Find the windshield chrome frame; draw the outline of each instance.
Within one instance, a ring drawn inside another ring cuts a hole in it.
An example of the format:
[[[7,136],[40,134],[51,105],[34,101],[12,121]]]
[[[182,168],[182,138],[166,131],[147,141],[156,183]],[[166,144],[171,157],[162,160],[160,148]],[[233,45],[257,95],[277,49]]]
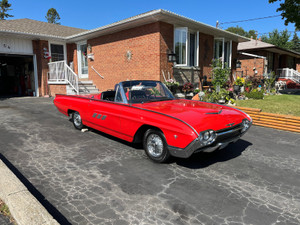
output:
[[[147,82],[147,81],[151,82],[155,82],[160,83],[160,84],[162,87],[166,95],[165,97],[170,97],[172,99],[176,99],[176,98],[163,82],[159,81],[151,80],[131,80],[134,82]],[[118,84],[120,89],[121,89],[121,93],[123,100],[122,104],[123,103],[131,105],[134,104],[142,104],[147,102],[137,103],[130,103],[127,99],[126,95],[124,91],[123,82],[131,82],[129,81],[123,81]]]

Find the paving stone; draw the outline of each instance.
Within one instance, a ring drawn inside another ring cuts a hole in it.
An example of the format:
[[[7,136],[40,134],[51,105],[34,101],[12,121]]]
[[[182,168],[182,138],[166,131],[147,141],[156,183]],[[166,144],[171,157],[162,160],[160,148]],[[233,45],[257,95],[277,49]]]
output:
[[[157,164],[150,161],[142,150],[125,142],[93,130],[83,133],[74,129],[72,123],[53,106],[52,99],[38,98],[0,100],[0,106],[5,106],[0,109],[0,156],[13,165],[28,182],[35,188],[40,201],[46,200],[55,218],[63,224],[202,224],[300,224],[300,134],[253,126],[247,134],[239,141],[218,152],[194,154],[190,159],[176,159],[166,164]]]

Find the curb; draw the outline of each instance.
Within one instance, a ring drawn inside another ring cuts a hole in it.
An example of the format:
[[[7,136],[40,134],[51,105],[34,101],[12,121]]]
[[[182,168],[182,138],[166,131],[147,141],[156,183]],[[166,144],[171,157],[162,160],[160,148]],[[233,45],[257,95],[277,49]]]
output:
[[[42,205],[28,190],[24,185],[8,168],[2,160],[0,160],[0,197],[5,203],[8,207],[13,217],[18,225],[27,225],[31,224],[40,225],[60,225],[49,213]]]
[[[262,110],[260,109],[251,108],[241,107],[234,106],[234,107],[243,111],[248,114],[250,115],[253,120],[253,124],[255,125],[278,129],[288,131],[300,133],[300,117],[285,115],[270,113],[262,112]]]

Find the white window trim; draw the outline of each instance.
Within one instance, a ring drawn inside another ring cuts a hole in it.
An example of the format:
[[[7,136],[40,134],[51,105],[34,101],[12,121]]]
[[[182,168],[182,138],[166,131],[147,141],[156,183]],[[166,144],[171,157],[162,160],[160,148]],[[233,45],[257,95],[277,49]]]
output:
[[[188,55],[189,49],[188,51],[189,47],[188,48],[189,37],[188,28],[186,27],[175,27],[174,30],[174,36],[173,47],[174,51],[176,50],[175,41],[175,33],[176,29],[178,29],[185,30],[186,32],[186,37],[187,35],[186,42],[186,63],[184,64],[176,64],[176,61],[174,64],[176,65],[174,66],[181,67],[185,66],[185,68],[188,64]]]
[[[200,52],[199,45],[199,31],[197,31],[196,34],[196,52],[197,50],[195,60],[196,60],[195,65],[197,67],[199,67],[199,50]]]
[[[59,45],[63,45],[64,55],[64,59],[66,62],[67,58],[66,43],[64,42],[60,42],[50,41],[52,42],[48,41],[48,49],[50,57],[52,55],[51,50],[51,44]],[[49,62],[52,62],[52,59],[50,58]]]
[[[232,40],[230,40],[230,50],[229,61],[229,65],[228,65],[230,69],[232,66]]]
[[[37,96],[38,98],[39,94],[38,79],[37,65],[37,61],[36,54],[34,54],[33,57],[34,70],[35,84],[35,96]]]
[[[183,29],[185,30],[187,35],[186,42],[186,63],[184,64],[178,64],[174,63],[174,66],[177,67],[191,67],[190,64],[190,35],[191,31],[189,31],[188,27],[174,27],[174,37],[173,48],[175,52],[175,30],[178,29]],[[199,65],[199,31],[195,31],[197,32],[193,32],[191,33],[195,33],[195,46],[196,52],[195,57],[194,61],[195,60],[194,64],[197,68]]]
[[[224,63],[225,57],[225,42],[229,41],[229,58],[228,56],[229,60],[228,67],[231,68],[232,54],[232,40],[225,40],[225,38],[214,38],[214,40],[218,40],[222,41],[222,68],[224,68],[225,62]],[[215,55],[216,50],[215,47],[215,42],[214,44],[214,57]]]
[[[76,43],[77,45],[77,58],[78,70],[78,74],[80,77],[81,78],[88,78],[88,73],[86,74],[82,74],[81,59],[81,57],[80,50],[81,52],[80,47],[82,45],[88,44],[87,43],[86,39],[85,41],[78,42]]]

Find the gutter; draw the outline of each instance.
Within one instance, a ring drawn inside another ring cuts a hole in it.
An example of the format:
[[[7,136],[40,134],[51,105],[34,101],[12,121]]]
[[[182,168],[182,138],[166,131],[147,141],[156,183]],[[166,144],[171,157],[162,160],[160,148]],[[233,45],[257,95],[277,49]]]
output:
[[[266,57],[257,55],[256,54],[252,54],[244,52],[239,52],[239,54],[248,56],[257,58],[261,58],[266,60]]]

